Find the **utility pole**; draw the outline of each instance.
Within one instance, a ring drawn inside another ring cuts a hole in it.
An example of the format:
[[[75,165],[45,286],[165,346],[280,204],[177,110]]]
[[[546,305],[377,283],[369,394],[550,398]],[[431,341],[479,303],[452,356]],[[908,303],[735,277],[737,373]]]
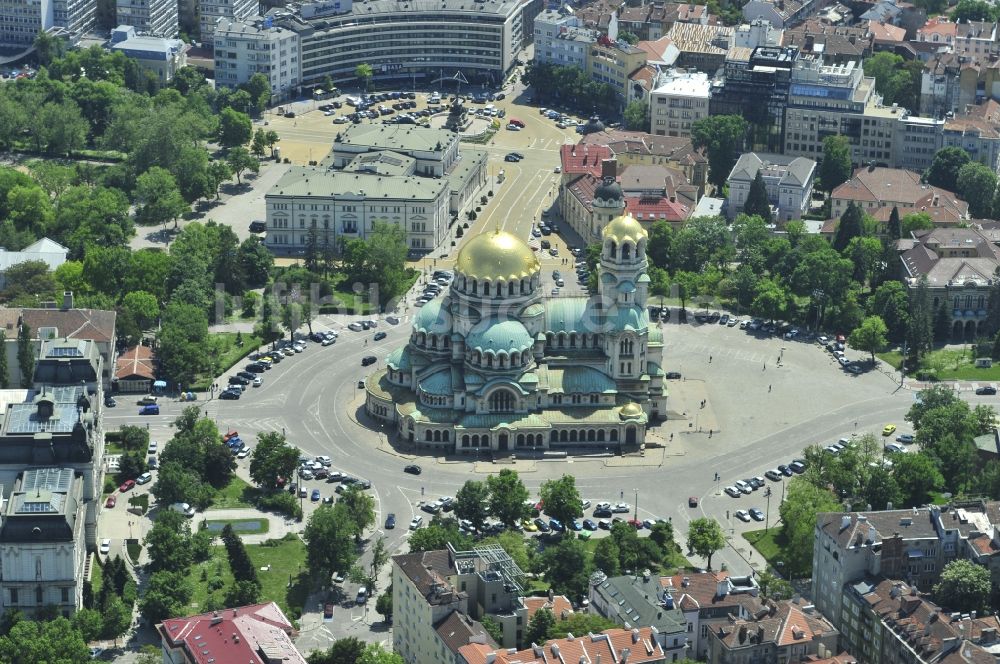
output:
[[[638,521],[638,488],[634,488],[635,497],[634,516],[634,521]]]
[[[765,517],[765,533],[767,533],[769,529],[769,508],[770,498],[772,494],[772,490],[770,485],[765,492],[765,496],[767,500],[766,512]]]

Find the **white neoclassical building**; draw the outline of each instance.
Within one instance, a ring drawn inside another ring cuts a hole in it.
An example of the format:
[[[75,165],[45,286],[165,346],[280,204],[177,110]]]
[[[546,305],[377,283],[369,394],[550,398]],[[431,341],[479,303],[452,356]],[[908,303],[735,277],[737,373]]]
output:
[[[366,410],[373,417],[396,424],[400,439],[448,451],[473,452],[484,450],[503,452],[530,449],[636,446],[643,442],[648,421],[666,416],[666,393],[663,386],[662,331],[648,320],[647,233],[632,216],[618,216],[602,229],[603,249],[599,269],[599,293],[591,297],[546,297],[541,283],[539,261],[525,242],[499,229],[470,239],[459,252],[452,284],[444,296],[425,305],[415,317],[409,343],[388,355],[385,367],[366,377]]]

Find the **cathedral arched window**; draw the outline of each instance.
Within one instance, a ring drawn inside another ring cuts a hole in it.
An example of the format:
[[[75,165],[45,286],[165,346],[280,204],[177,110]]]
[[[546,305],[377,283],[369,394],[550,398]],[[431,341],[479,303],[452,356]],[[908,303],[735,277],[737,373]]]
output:
[[[489,406],[490,412],[498,413],[499,412],[511,412],[515,409],[516,401],[515,396],[509,390],[503,389],[499,389],[491,394],[489,400]]]
[[[622,245],[622,256],[621,256],[623,260],[627,260],[631,258],[631,243],[626,243]]]

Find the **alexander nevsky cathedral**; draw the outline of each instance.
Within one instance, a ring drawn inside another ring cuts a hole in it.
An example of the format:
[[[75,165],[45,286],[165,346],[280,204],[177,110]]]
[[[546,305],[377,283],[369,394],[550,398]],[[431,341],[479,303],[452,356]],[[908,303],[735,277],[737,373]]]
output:
[[[534,450],[633,447],[643,443],[647,422],[666,416],[661,330],[648,319],[647,233],[632,216],[619,216],[603,228],[598,294],[591,296],[545,296],[541,280],[541,266],[532,249],[522,240],[499,229],[470,238],[458,253],[453,280],[443,297],[430,301],[416,313],[409,342],[386,357],[386,368],[369,375],[366,381],[366,410],[372,417],[396,425],[400,439],[445,452],[513,452]]]

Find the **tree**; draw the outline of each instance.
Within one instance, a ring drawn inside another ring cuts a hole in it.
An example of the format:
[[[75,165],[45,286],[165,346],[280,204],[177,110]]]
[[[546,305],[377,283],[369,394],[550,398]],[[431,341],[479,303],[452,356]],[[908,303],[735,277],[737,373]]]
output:
[[[351,521],[355,535],[358,540],[367,528],[375,523],[375,502],[373,497],[364,491],[357,485],[350,485],[343,492],[337,504],[346,508],[344,513]]]
[[[518,522],[527,517],[527,511],[525,503],[530,495],[514,469],[502,469],[499,474],[487,476],[486,482],[489,492],[489,512],[508,528],[514,527]]]
[[[527,629],[524,634],[524,644],[538,645],[542,644],[548,639],[547,634],[556,624],[556,619],[552,611],[547,608],[541,608],[536,611],[529,622]]]
[[[862,322],[861,326],[852,331],[849,337],[848,342],[851,347],[861,351],[869,352],[873,365],[875,361],[875,353],[885,348],[887,344],[886,334],[888,330],[885,324],[879,316],[869,316]]]
[[[593,568],[588,561],[584,544],[576,538],[563,537],[557,546],[546,548],[540,558],[540,566],[544,571],[545,577],[550,583],[554,592],[564,594],[573,600],[577,600],[587,595],[590,574]]]
[[[758,170],[751,184],[743,210],[743,215],[756,216],[763,220],[765,223],[770,224],[772,220],[772,216],[771,207],[761,170]]]
[[[582,516],[582,501],[575,485],[575,478],[570,475],[563,475],[560,479],[545,481],[540,488],[540,495],[544,506],[544,510],[547,514],[565,524],[569,524],[573,520]]]
[[[150,576],[146,590],[140,602],[140,611],[147,622],[154,624],[161,622],[166,618],[181,615],[184,608],[190,600],[192,590],[185,573],[179,572],[157,571]]]
[[[707,559],[706,567],[711,570],[711,560],[714,553],[723,548],[726,544],[725,537],[719,524],[714,518],[704,517],[690,521],[687,542],[688,549]]]
[[[922,452],[895,455],[893,459],[893,476],[901,491],[903,500],[902,507],[922,506],[930,502],[932,493],[939,491],[944,487],[944,479],[933,460]]]
[[[47,102],[27,117],[30,132],[33,137],[36,149],[51,155],[63,155],[67,156],[75,150],[82,148],[85,144],[89,126],[87,122],[82,116],[78,104],[68,99],[61,102]]]
[[[137,178],[135,196],[138,207],[137,218],[141,223],[152,225],[164,224],[179,217],[188,209],[188,205],[184,200],[173,176],[169,171],[159,167],[153,167]]]
[[[757,578],[761,596],[767,599],[778,600],[791,599],[795,591],[792,585],[788,582],[772,573],[768,568],[759,572]]]
[[[878,281],[884,264],[885,248],[879,238],[867,236],[858,236],[852,238],[844,254],[850,258],[854,264],[854,277],[862,286],[867,283],[870,289],[874,289],[875,285]]]
[[[746,120],[740,115],[713,115],[692,122],[691,135],[696,148],[706,148],[709,162],[709,176],[712,183],[721,191],[737,159],[737,155],[741,153],[749,126]]]
[[[893,342],[901,342],[904,338],[909,319],[909,299],[904,286],[900,281],[890,280],[880,285],[874,292],[868,303],[868,314],[878,316],[885,322],[887,329],[887,338]]]
[[[32,383],[35,355],[35,351],[34,344],[32,340],[32,332],[29,326],[23,323],[19,327],[18,331],[17,350],[17,356],[21,380],[21,387],[26,388],[31,387]]]
[[[163,571],[183,573],[187,571],[192,563],[192,556],[190,548],[190,530],[186,518],[181,514],[164,506],[160,511],[152,528],[147,535],[144,543],[150,558],[150,568],[152,572]]]
[[[259,159],[263,157],[267,146],[266,141],[266,135],[263,129],[258,128],[254,134],[250,150],[253,155]]]
[[[787,554],[786,569],[795,576],[808,576],[811,568],[813,551],[814,532],[818,514],[822,512],[832,512],[839,511],[841,507],[835,496],[827,489],[818,487],[802,477],[796,477],[789,480],[785,499],[779,507],[782,523],[782,532],[787,543],[785,550]]]
[[[148,329],[155,324],[160,315],[160,307],[155,296],[145,291],[135,291],[126,294],[122,304],[123,308],[129,311],[142,329]]]
[[[307,545],[307,565],[312,576],[317,579],[326,580],[335,572],[347,572],[355,562],[357,554],[353,538],[356,527],[345,506],[339,503],[332,506],[320,505],[309,518],[302,535]]]
[[[82,636],[85,642],[93,641],[99,638],[103,628],[104,619],[101,612],[93,609],[83,608],[75,612],[71,618],[72,625]]]
[[[920,69],[911,67],[911,63],[905,62],[902,57],[889,52],[884,51],[864,60],[864,72],[866,76],[874,77],[876,91],[883,96],[885,104],[897,103],[900,107],[917,110],[919,101],[914,92],[919,90],[919,73]]]
[[[598,541],[595,547],[593,555],[593,563],[595,568],[603,572],[608,576],[617,576],[620,572],[620,551],[615,539],[608,537]]]
[[[357,664],[405,664],[401,655],[393,652],[387,651],[379,644],[368,644],[357,661]]]
[[[974,218],[990,218],[993,212],[992,208],[993,198],[997,188],[997,174],[990,168],[980,163],[970,161],[962,166],[959,170],[956,182],[956,193],[969,203],[969,213]]]
[[[924,180],[929,184],[953,192],[957,192],[957,185],[959,173],[962,167],[971,161],[969,154],[963,149],[959,147],[945,147],[935,153],[934,158],[929,168],[924,174]]]
[[[249,470],[250,476],[255,483],[267,489],[273,490],[279,488],[281,480],[289,480],[293,475],[297,466],[300,453],[297,448],[288,444],[284,435],[273,432],[266,432],[258,434],[258,443],[251,453]]]
[[[365,643],[354,637],[346,637],[337,640],[325,651],[318,650],[314,651],[309,655],[307,660],[309,664],[356,664],[365,649]]]
[[[626,107],[624,113],[625,124],[627,129],[645,131],[649,129],[648,110],[648,105],[644,100],[636,99],[629,103]]]
[[[41,260],[29,260],[8,267],[4,272],[6,286],[4,290],[3,299],[16,303],[21,302],[31,305],[37,304],[40,298],[47,299],[55,293],[55,280],[46,263]]]
[[[996,21],[998,17],[997,8],[991,4],[982,0],[959,0],[951,14],[951,19],[957,23],[961,22],[968,23],[974,21]]]
[[[391,623],[393,614],[392,584],[377,598],[375,609],[383,618],[384,622]]]
[[[356,78],[358,78],[362,83],[366,92],[373,75],[373,69],[371,65],[367,63],[359,63],[355,68],[354,73]]]
[[[890,242],[903,237],[903,232],[898,207],[894,205],[891,212],[886,231]]]
[[[783,317],[789,301],[789,295],[786,289],[773,279],[760,279],[757,285],[757,290],[750,308],[753,314],[773,321]]]
[[[848,205],[837,226],[832,245],[837,252],[843,252],[848,246],[852,239],[861,235],[863,227],[863,211],[852,201]]]
[[[236,582],[247,582],[260,587],[260,582],[257,575],[257,571],[246,550],[242,540],[235,532],[231,525],[227,523],[222,531],[221,538],[226,549],[231,571]]]
[[[921,353],[929,351],[933,343],[933,329],[932,325],[933,315],[927,281],[926,277],[921,277],[914,293],[910,300],[910,315],[906,333],[906,342],[911,352],[918,357]]]
[[[158,355],[161,371],[167,376],[181,385],[190,385],[198,373],[208,364],[208,320],[204,309],[197,306],[179,301],[172,301],[163,312],[159,337],[159,350]]]
[[[242,184],[241,176],[246,170],[255,173],[259,172],[260,164],[258,160],[250,154],[250,152],[244,147],[240,146],[231,149],[227,157],[227,163],[231,170],[238,180],[238,184]]]
[[[649,239],[647,249],[647,256],[654,266],[665,270],[669,268],[670,264],[670,256],[673,237],[673,230],[670,223],[664,220],[655,221],[649,231]]]
[[[820,178],[824,189],[828,192],[832,192],[836,187],[850,179],[852,172],[851,144],[848,138],[841,135],[830,135],[823,140],[823,156],[820,168]]]
[[[246,145],[252,138],[252,122],[248,115],[230,108],[225,108],[218,115],[219,127],[218,139],[221,146],[227,149]]]
[[[68,619],[60,617],[50,621],[21,620],[14,625],[8,634],[0,637],[0,661],[18,664],[86,664],[91,660],[87,645],[81,634]]]
[[[249,94],[251,102],[251,107],[255,115],[260,115],[266,107],[271,95],[271,85],[269,79],[263,73],[254,73],[248,81],[240,85],[240,88],[244,90]]]
[[[488,509],[489,491],[487,483],[468,479],[456,494],[454,509],[455,514],[461,519],[469,520],[477,531],[481,530],[489,513]]]
[[[473,541],[471,537],[465,535],[460,532],[457,520],[453,518],[436,516],[426,528],[421,528],[412,533],[409,540],[410,551],[414,552],[444,549],[450,542],[456,550],[467,550],[472,547]]]
[[[934,600],[945,609],[958,612],[982,611],[987,608],[991,590],[991,581],[989,569],[968,560],[960,559],[947,563],[941,573],[939,581],[933,588]]]
[[[231,180],[233,176],[233,172],[227,161],[217,160],[213,160],[207,167],[207,174],[209,190],[215,197],[218,201],[219,195],[219,189],[222,184]]]

